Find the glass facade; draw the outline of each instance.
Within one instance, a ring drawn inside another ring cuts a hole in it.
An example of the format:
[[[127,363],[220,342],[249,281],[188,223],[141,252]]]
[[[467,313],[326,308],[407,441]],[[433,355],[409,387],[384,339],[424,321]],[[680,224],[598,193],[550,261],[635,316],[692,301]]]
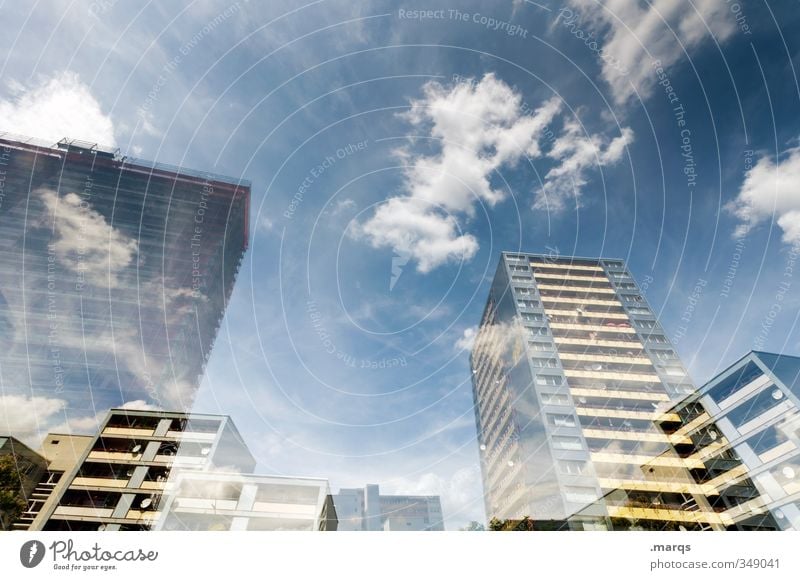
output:
[[[708,480],[721,482],[707,493],[712,509],[724,516],[727,529],[746,530],[800,530],[800,512],[797,499],[800,492],[800,389],[800,358],[753,351],[714,378],[692,395],[679,402],[669,412],[679,416],[679,423],[663,426],[668,430],[678,428],[685,432],[704,459],[691,470],[694,478],[704,486]]]
[[[0,134],[0,376],[6,394],[65,400],[67,418],[94,416],[98,411],[136,400],[176,410],[189,408],[225,309],[247,243],[250,184],[226,178],[128,159],[90,144],[65,141],[51,147]]]
[[[709,506],[705,492],[717,482],[711,480],[705,488],[694,483],[689,468],[698,457],[682,457],[675,446],[688,441],[684,429],[663,430],[668,421],[679,421],[678,415],[666,413],[672,405],[695,390],[676,354],[623,262],[615,260],[564,258],[532,254],[502,254],[471,357],[473,385],[487,517],[502,520],[532,519],[535,529],[722,529],[723,521]]]

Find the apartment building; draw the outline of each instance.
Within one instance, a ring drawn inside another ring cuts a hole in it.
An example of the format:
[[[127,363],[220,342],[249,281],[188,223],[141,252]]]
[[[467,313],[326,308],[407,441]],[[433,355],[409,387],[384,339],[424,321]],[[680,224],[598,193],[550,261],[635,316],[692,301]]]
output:
[[[683,458],[675,452],[674,445],[688,440],[684,433],[665,434],[659,423],[672,405],[695,390],[671,344],[623,260],[503,252],[498,266],[471,355],[474,398],[487,517],[503,520],[531,518],[539,529],[723,529],[723,521],[710,507],[702,489],[696,488]]]

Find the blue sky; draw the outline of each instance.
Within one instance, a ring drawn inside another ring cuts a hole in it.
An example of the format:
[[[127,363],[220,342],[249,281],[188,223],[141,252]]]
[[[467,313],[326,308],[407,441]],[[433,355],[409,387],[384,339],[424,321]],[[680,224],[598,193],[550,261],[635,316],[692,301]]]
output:
[[[247,178],[252,181],[251,243],[195,408],[231,414],[267,473],[329,477],[334,488],[380,483],[385,491],[441,494],[449,529],[483,517],[467,352],[501,249],[625,258],[696,382],[701,383],[752,348],[797,354],[800,346],[796,249],[800,244],[800,87],[797,80],[800,14],[791,3],[681,0],[530,2],[317,2],[150,3],[134,15],[126,5],[108,2],[2,5],[5,27],[0,75],[0,110],[6,130],[56,140],[65,135],[115,144],[130,155]]]

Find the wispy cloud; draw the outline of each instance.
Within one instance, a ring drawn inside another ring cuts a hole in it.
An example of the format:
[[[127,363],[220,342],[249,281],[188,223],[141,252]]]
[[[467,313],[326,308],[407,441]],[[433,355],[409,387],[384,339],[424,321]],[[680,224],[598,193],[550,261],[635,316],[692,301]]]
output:
[[[728,3],[717,0],[695,0],[689,3],[678,0],[653,0],[644,3],[627,0],[569,0],[569,4],[588,22],[588,26],[606,34],[602,45],[603,53],[602,76],[610,86],[614,100],[620,104],[627,102],[638,92],[643,97],[649,96],[658,78],[653,74],[652,60],[660,60],[663,67],[670,67],[684,57],[684,51],[689,53],[711,37],[720,42],[726,40],[733,32],[736,26]],[[562,8],[560,19],[575,17],[570,8]]]
[[[787,151],[786,156],[776,163],[768,156],[762,156],[747,173],[736,199],[727,204],[726,208],[742,221],[735,231],[736,236],[746,235],[750,229],[767,220],[774,219],[783,232],[783,242],[795,245],[800,244],[800,195],[798,195],[798,184],[800,184],[800,146]]]
[[[70,72],[63,72],[33,87],[26,87],[14,82],[13,87],[15,95],[8,99],[0,100],[0,117],[2,124],[2,130],[56,142],[65,137],[69,137],[111,146],[116,145],[113,122],[105,113],[87,85],[82,82],[78,75]]]
[[[555,160],[558,164],[546,173],[543,187],[537,188],[534,209],[546,209],[552,212],[559,212],[566,209],[568,200],[573,199],[575,206],[580,206],[583,187],[588,184],[587,171],[596,166],[612,165],[621,159],[626,149],[633,141],[633,131],[628,128],[623,128],[620,135],[610,141],[599,134],[586,134],[577,121],[572,120],[565,122],[562,134],[558,137],[547,155],[551,159]]]

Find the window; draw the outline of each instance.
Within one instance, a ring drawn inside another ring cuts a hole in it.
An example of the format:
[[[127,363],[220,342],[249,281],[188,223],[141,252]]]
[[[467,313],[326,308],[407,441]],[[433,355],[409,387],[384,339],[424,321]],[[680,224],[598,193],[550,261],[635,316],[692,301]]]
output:
[[[623,295],[623,297],[626,302],[633,303],[640,303],[644,302],[644,298],[641,296],[637,294],[638,295]]]
[[[566,450],[579,450],[583,449],[580,437],[562,436],[557,435],[552,437],[551,441],[553,449]]]
[[[580,461],[560,460],[562,461],[558,461],[558,468],[560,473],[567,475],[579,475],[583,474],[587,466],[586,462]]]
[[[597,494],[594,488],[574,486],[565,486],[564,491],[564,496],[566,500],[575,503],[589,503],[597,500]]]
[[[527,327],[529,335],[534,336],[544,336],[548,335],[548,329],[545,327]]]
[[[637,328],[646,329],[652,329],[656,327],[656,322],[654,321],[642,320],[636,320],[635,324]]]
[[[549,342],[529,342],[529,349],[536,351],[548,351],[553,350],[553,345]]]
[[[562,384],[562,377],[555,375],[537,375],[536,380],[536,384],[544,386],[557,386]]]
[[[534,308],[540,305],[538,302],[534,300],[528,300],[522,299],[517,301],[519,307],[524,308]]]
[[[629,313],[631,314],[642,315],[651,315],[651,313],[649,309],[645,308],[634,307],[629,309]]]
[[[573,415],[561,414],[547,414],[547,420],[550,425],[557,427],[575,427],[576,423],[575,419]]]
[[[721,381],[709,391],[709,394],[715,402],[719,402],[727,398],[751,382],[763,375],[762,371],[754,362],[750,361],[742,368],[733,372],[730,376]]]
[[[522,276],[516,275],[511,277],[513,281],[522,282],[528,281],[531,279],[530,278],[526,276]]]
[[[532,362],[533,366],[540,368],[558,368],[558,361],[554,358],[550,358],[532,357]]]
[[[752,397],[732,410],[728,415],[728,417],[734,425],[738,428],[781,403],[785,401],[785,395],[781,390],[775,387],[770,387],[759,392],[756,396]]]
[[[544,322],[544,317],[542,314],[532,313],[523,313],[521,316],[522,319],[526,321],[540,322]]]
[[[667,344],[668,342],[665,336],[657,334],[651,334],[646,336],[646,340],[649,342],[659,344]]]
[[[531,289],[529,288],[515,287],[514,289],[517,294],[522,295],[530,295],[531,293]]]
[[[752,448],[755,453],[760,455],[784,443],[789,440],[786,434],[777,425],[773,425],[760,432],[756,435],[747,440],[748,445]]]
[[[570,403],[568,395],[550,394],[542,394],[542,398],[543,404],[548,405],[569,405]]]

